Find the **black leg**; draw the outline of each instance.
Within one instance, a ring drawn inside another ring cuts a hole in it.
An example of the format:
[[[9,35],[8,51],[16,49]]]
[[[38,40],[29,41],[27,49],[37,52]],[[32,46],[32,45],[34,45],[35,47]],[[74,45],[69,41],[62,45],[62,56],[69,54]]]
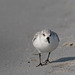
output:
[[[48,61],[50,64],[49,57],[51,53],[50,51],[48,55],[48,56],[44,63],[47,64]]]
[[[39,65],[36,66],[36,67],[44,65],[41,63],[41,53],[39,53],[39,61],[40,61]]]

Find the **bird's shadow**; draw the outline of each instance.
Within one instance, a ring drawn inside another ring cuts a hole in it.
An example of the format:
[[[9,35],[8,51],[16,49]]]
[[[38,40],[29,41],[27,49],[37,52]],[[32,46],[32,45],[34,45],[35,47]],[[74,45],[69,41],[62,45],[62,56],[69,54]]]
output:
[[[56,60],[52,61],[52,63],[58,62],[62,62],[71,61],[75,60],[75,57],[62,57],[64,58],[60,58]]]

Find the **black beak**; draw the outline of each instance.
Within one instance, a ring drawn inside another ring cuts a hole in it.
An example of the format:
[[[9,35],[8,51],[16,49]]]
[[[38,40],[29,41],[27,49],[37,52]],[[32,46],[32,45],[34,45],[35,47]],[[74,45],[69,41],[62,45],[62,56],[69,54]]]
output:
[[[47,40],[49,44],[50,42],[49,37],[47,37]]]

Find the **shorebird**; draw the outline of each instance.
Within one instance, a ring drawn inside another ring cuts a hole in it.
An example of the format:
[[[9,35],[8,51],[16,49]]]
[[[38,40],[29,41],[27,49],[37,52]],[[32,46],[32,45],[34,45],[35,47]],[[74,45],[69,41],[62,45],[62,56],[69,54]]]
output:
[[[32,40],[33,44],[33,45],[37,50],[39,53],[39,60],[40,62],[38,66],[37,64],[37,67],[40,66],[44,65],[41,63],[41,53],[42,53],[45,52],[43,53],[48,52],[48,56],[44,63],[47,64],[48,61],[50,64],[49,57],[52,51],[56,49],[59,43],[59,38],[57,34],[56,32],[55,34],[55,32],[48,29],[45,29],[41,31],[36,33],[33,38]]]

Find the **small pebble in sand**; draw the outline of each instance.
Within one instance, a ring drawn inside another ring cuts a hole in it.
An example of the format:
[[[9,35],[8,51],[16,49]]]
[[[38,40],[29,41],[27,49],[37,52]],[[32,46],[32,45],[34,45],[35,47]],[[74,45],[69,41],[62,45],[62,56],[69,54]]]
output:
[[[69,47],[67,46],[75,47],[75,42],[67,42],[62,45],[64,46]]]
[[[30,61],[27,62],[30,63]]]

